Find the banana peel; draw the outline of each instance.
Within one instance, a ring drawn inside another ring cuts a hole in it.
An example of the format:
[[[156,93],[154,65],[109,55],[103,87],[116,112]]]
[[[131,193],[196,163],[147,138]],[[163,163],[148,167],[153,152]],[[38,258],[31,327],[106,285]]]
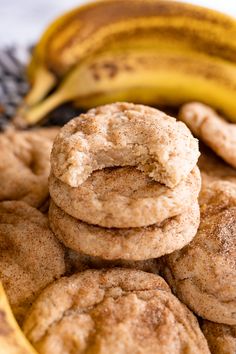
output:
[[[58,76],[64,76],[75,65],[89,54],[89,52],[95,52],[105,46],[107,47],[113,40],[115,35],[134,35],[138,38],[137,33],[141,34],[143,28],[152,29],[156,29],[155,35],[160,35],[165,38],[169,33],[174,41],[174,35],[170,33],[172,29],[182,31],[174,34],[177,36],[183,36],[182,40],[189,42],[190,46],[198,48],[208,49],[209,44],[211,44],[211,50],[217,55],[230,58],[235,57],[235,53],[231,52],[231,36],[235,35],[236,26],[234,20],[227,16],[211,10],[197,6],[170,1],[152,0],[133,0],[129,1],[123,0],[100,0],[77,8],[63,15],[53,22],[45,32],[35,49],[32,61],[29,67],[29,72],[31,79],[34,79],[37,69],[37,65],[42,64]],[[198,35],[199,42],[193,41],[193,36]],[[219,47],[223,45],[225,48],[224,52]],[[156,30],[163,29],[161,33]],[[209,37],[208,33],[214,35]],[[187,32],[188,28],[192,31]]]
[[[56,91],[40,104],[24,114],[28,124],[33,124],[40,120],[52,110],[66,101],[75,101],[78,106],[86,109],[98,105],[116,101],[122,101],[141,102],[146,104],[157,105],[177,106],[185,102],[196,100],[204,102],[219,110],[227,116],[236,116],[236,105],[234,84],[236,83],[236,66],[218,59],[210,58],[203,55],[194,56],[180,53],[159,53],[158,57],[152,51],[136,52],[132,51],[131,53],[121,54],[100,57],[80,66],[72,72]]]
[[[0,354],[38,354],[28,341],[19,327],[16,321],[12,312],[4,290],[2,285],[0,282]]]
[[[236,21],[230,17],[202,7],[165,0],[100,0],[77,8],[62,16],[49,26],[36,47],[28,71],[32,87],[19,113],[30,124],[34,124],[54,108],[64,102],[71,101],[82,107],[90,107],[122,98],[128,100],[156,105],[169,104],[180,104],[189,99],[202,101],[221,111],[234,121],[236,114],[236,100],[231,98],[236,94],[235,68],[236,62]],[[132,63],[130,72],[119,67],[123,53],[127,57],[127,61]],[[91,67],[99,66],[99,80],[91,79]],[[108,79],[101,68],[102,61],[112,77]],[[135,63],[138,56],[144,64]],[[187,66],[184,70],[182,62]],[[178,61],[182,56],[183,62]],[[192,87],[198,83],[199,87]],[[224,81],[225,72],[227,76]]]

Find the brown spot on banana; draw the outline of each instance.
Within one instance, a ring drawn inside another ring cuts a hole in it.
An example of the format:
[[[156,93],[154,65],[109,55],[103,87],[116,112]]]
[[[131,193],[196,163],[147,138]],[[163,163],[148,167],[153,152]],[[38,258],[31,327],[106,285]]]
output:
[[[110,60],[105,60],[104,62],[96,63],[91,64],[88,68],[89,71],[91,71],[91,74],[95,81],[98,81],[105,77],[107,77],[111,79],[117,76],[120,70],[130,72],[134,70],[134,68],[130,65],[125,62],[121,63],[116,63],[114,59],[113,61],[112,59]]]

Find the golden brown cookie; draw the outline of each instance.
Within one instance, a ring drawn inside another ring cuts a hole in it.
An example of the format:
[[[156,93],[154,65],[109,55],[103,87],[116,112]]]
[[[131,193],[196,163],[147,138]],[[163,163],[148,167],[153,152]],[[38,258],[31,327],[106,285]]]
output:
[[[135,166],[153,179],[170,187],[176,186],[181,180],[187,176],[196,164],[199,156],[198,143],[193,137],[188,129],[182,122],[178,122],[162,112],[150,107],[128,103],[114,103],[92,109],[67,123],[60,131],[54,142],[51,160],[53,174],[63,182],[75,188],[87,180],[93,171],[102,169],[106,167],[129,166]]]
[[[200,169],[202,180],[202,185],[206,185],[214,181],[220,180],[224,180],[236,183],[236,169],[235,169],[226,163],[212,151],[208,148],[205,146],[201,148],[201,153],[200,157],[198,161],[198,166]]]
[[[213,110],[209,107],[205,105],[200,103],[195,102],[193,103],[189,103],[183,106],[179,114],[179,119],[185,123],[186,123],[195,136],[203,140],[205,144],[209,146],[212,150],[227,162],[231,165],[236,168],[236,124],[230,123],[225,120],[221,117]]]
[[[36,209],[21,201],[0,202],[0,278],[9,298],[14,313],[20,322],[34,299],[44,287],[59,277],[65,272],[64,251],[62,247],[57,240],[49,228],[47,218]]]
[[[164,274],[168,282],[177,296],[198,315],[211,321],[232,325],[236,325],[236,185],[230,182],[222,181],[218,182],[213,182],[203,189],[200,196],[201,214],[201,221],[197,234],[191,243],[182,249],[173,253],[165,258]]]
[[[141,261],[116,260],[111,261],[102,259],[103,258],[90,256],[71,250],[73,249],[66,248],[65,253],[65,261],[67,269],[67,274],[72,274],[83,271],[89,269],[94,269],[113,268],[117,267],[135,269],[157,274],[159,273],[160,265],[160,261],[157,259],[149,259]]]
[[[208,345],[212,354],[235,354],[236,352],[236,326],[230,326],[222,324],[219,324],[204,320],[202,325],[202,329],[208,343]]]
[[[51,174],[49,180],[49,188],[51,197],[60,208],[73,217],[88,223],[105,227],[114,227],[118,228],[139,227],[146,226],[162,222],[168,218],[178,215],[190,207],[197,199],[201,186],[201,179],[199,169],[195,167],[190,174],[175,187],[171,189],[155,181],[142,172],[133,167],[122,167],[118,168],[110,168],[94,172],[83,184],[78,187],[74,188],[62,182]]]
[[[49,159],[52,143],[49,139],[40,136],[32,132],[7,132],[9,133],[0,134],[0,149],[1,153],[0,166],[0,179],[1,183],[0,194],[0,201],[9,200],[21,200],[35,207],[40,207],[48,197],[48,179],[50,168],[50,163]]]
[[[68,278],[63,278],[53,284],[43,291],[33,305],[25,322],[23,328],[26,335],[39,353],[48,354],[66,353],[127,354],[147,354],[156,353],[175,354],[194,353],[209,354],[207,343],[194,316],[176,297],[172,295],[167,285],[162,278],[156,275],[140,271],[124,269],[114,269],[103,271],[91,270],[76,274]]]
[[[183,247],[191,241],[196,234],[199,223],[199,207],[197,202],[187,211],[175,217],[166,220],[162,223],[140,228],[117,229],[113,228],[109,229],[91,225],[83,222],[68,215],[51,200],[49,212],[49,217],[50,225],[53,231],[64,245],[78,252],[97,257],[109,260],[123,259],[124,260],[143,260],[153,258],[157,258],[161,256],[172,252]]]

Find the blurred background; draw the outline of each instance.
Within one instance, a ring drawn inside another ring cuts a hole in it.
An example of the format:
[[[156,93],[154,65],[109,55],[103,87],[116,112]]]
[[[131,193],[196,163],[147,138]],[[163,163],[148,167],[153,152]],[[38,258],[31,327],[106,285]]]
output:
[[[65,11],[88,1],[84,0],[0,0],[0,11],[1,15],[0,28],[0,46],[16,43],[23,44],[27,44],[34,43],[39,37],[47,25],[57,16]],[[185,2],[197,4],[204,6],[213,8],[229,14],[236,17],[236,0],[191,0],[186,0]]]

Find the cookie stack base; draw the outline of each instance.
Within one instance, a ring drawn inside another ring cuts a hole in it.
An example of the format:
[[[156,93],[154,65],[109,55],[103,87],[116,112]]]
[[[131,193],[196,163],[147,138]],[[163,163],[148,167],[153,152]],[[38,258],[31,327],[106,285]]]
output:
[[[123,259],[126,260],[143,260],[153,258],[157,258],[181,248],[188,244],[196,234],[199,223],[199,208],[196,202],[191,209],[175,217],[168,219],[162,223],[140,228],[117,229],[113,228],[104,228],[88,224],[74,218],[67,214],[52,201],[51,202],[49,213],[50,226],[61,242],[68,247],[78,252],[97,257],[109,260]]]

